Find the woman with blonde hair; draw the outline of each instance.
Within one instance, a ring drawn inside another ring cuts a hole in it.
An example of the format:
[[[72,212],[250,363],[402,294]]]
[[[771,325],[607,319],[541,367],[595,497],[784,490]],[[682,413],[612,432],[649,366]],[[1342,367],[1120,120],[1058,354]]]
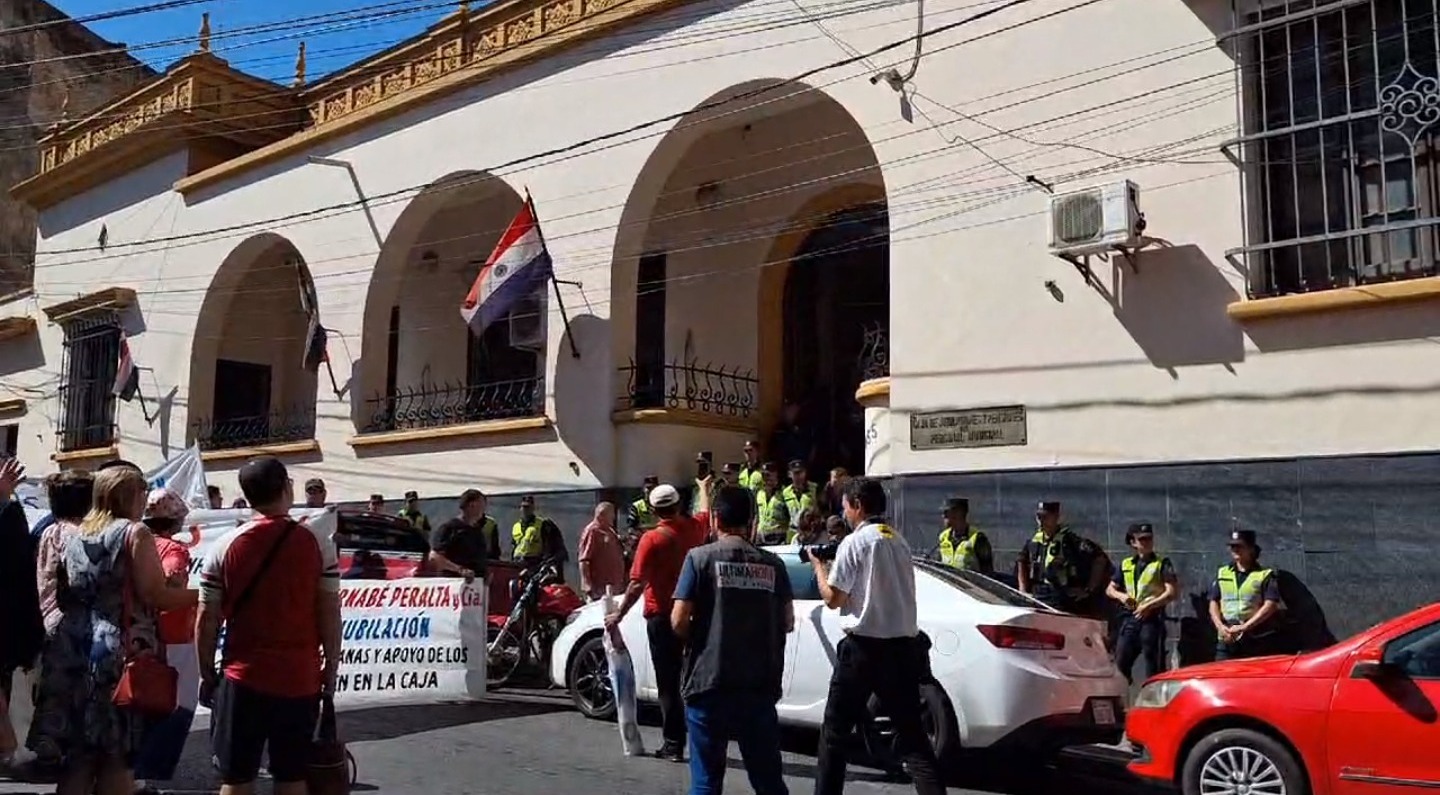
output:
[[[160,652],[155,620],[158,611],[184,609],[196,603],[196,592],[168,586],[152,532],[139,522],[145,510],[148,488],[143,474],[134,466],[113,466],[98,471],[93,481],[93,505],[74,534],[65,540],[59,591],[60,621],[45,653],[43,678],[35,710],[33,740],[63,760],[57,795],[131,795],[134,789],[133,765],[148,725],[146,717],[114,704],[115,692],[130,657]]]

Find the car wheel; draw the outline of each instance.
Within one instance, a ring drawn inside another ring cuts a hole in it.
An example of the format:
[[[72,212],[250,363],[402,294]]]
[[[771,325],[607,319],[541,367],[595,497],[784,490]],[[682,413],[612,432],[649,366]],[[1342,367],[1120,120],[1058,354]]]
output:
[[[1309,786],[1303,770],[1292,752],[1274,738],[1249,729],[1226,729],[1203,737],[1190,751],[1183,766],[1181,784],[1184,795],[1309,795]]]
[[[572,655],[568,668],[566,680],[573,700],[578,710],[587,717],[598,720],[614,720],[616,712],[616,704],[608,668],[608,661],[602,638],[597,634],[582,641]]]
[[[959,734],[955,714],[941,686],[933,682],[920,684],[921,710],[920,714],[922,726],[943,772],[960,752]],[[903,770],[902,760],[896,746],[896,740],[890,720],[880,712],[878,698],[871,696],[868,707],[869,716],[863,734],[866,749],[875,763],[883,769],[895,772]]]

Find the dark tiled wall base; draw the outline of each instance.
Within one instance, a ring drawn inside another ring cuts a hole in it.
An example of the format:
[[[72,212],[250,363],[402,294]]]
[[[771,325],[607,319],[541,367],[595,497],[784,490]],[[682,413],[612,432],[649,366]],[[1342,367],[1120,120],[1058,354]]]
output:
[[[1128,523],[1146,521],[1155,524],[1159,548],[1176,561],[1185,594],[1205,590],[1218,567],[1228,561],[1225,538],[1234,524],[1257,531],[1267,564],[1294,572],[1310,587],[1324,609],[1333,631],[1341,637],[1440,597],[1440,454],[1301,459],[988,473],[896,476],[890,486],[900,524],[917,551],[931,548],[939,532],[940,504],[949,495],[969,498],[973,522],[989,534],[997,550],[998,564],[1011,566],[1022,543],[1034,533],[1034,508],[1041,499],[1061,500],[1068,523],[1105,547],[1117,561],[1127,552],[1122,540]]]

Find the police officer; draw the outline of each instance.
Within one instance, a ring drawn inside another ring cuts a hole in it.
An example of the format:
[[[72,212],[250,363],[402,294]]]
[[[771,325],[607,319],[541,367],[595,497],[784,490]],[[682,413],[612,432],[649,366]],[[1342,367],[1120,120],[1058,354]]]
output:
[[[649,497],[654,488],[660,483],[656,475],[648,475],[642,481],[642,497],[632,502],[627,512],[627,529],[632,536],[637,536],[646,531],[658,526],[659,520],[649,503]]]
[[[418,506],[418,492],[411,490],[404,493],[404,507],[399,511],[398,516],[406,520],[417,530],[423,533],[428,537],[432,529],[428,518]]]
[[[944,525],[938,540],[938,548],[942,563],[953,568],[972,571],[988,575],[993,575],[993,552],[990,542],[984,533],[971,526],[968,520],[968,499],[955,497],[948,499],[942,509]]]
[[[791,524],[787,506],[782,494],[778,466],[772,462],[767,462],[762,466],[761,471],[763,479],[760,488],[755,491],[756,510],[755,527],[755,536],[758,544],[771,545],[784,543]]]
[[[758,443],[754,440],[747,440],[743,446],[744,461],[739,468],[738,484],[754,493],[758,492],[764,481],[762,464],[760,462],[760,452]]]
[[[1232,562],[1220,568],[1209,592],[1209,614],[1217,633],[1216,660],[1256,657],[1278,652],[1273,621],[1283,606],[1275,573],[1258,562],[1261,550],[1254,530],[1235,529],[1230,535],[1229,546]]]
[[[1036,534],[1022,549],[1018,574],[1020,589],[1056,609],[1092,618],[1102,618],[1103,595],[1109,575],[1109,561],[1103,551],[1091,540],[1081,537],[1060,520],[1060,502],[1046,501],[1038,504],[1036,516],[1038,527]]]
[[[1173,564],[1169,559],[1156,553],[1152,525],[1147,522],[1129,525],[1125,540],[1135,553],[1123,560],[1107,589],[1107,595],[1126,610],[1119,631],[1116,654],[1117,668],[1133,683],[1132,671],[1135,663],[1142,656],[1145,662],[1145,680],[1164,671],[1165,608],[1179,593],[1178,582]]]
[[[819,491],[817,485],[809,481],[807,469],[803,461],[796,459],[789,463],[790,484],[784,487],[781,493],[788,513],[790,529],[788,540],[793,540],[798,530],[799,519],[806,509],[819,507]]]
[[[535,498],[531,495],[524,495],[520,502],[521,515],[512,528],[513,558],[528,567],[536,565],[546,555],[547,547],[553,547],[553,538],[559,531],[549,519],[538,515],[535,510]]]

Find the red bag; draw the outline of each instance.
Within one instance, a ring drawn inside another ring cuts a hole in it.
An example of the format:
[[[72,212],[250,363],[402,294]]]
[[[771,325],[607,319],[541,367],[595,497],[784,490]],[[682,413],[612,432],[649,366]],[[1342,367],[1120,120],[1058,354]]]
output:
[[[115,707],[149,717],[166,717],[177,710],[178,672],[159,656],[163,649],[149,649],[135,650],[130,647],[130,631],[133,625],[132,614],[132,596],[135,586],[133,571],[125,584],[121,626],[121,642],[126,648],[126,660],[112,699]]]
[[[158,639],[162,644],[171,645],[187,645],[194,642],[194,630],[198,611],[194,606],[180,610],[159,612],[157,627]]]

